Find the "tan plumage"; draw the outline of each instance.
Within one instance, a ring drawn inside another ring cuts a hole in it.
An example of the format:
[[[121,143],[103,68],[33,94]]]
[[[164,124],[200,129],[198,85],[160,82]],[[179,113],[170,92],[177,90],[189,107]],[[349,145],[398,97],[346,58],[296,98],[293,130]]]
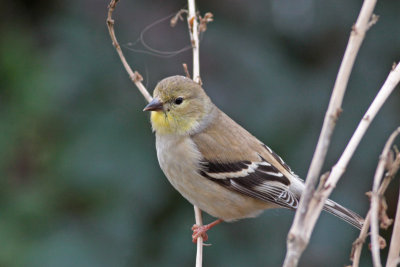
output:
[[[261,156],[276,167],[286,176],[290,176],[291,174],[282,164],[279,160],[274,157],[263,145],[263,144],[247,131],[235,122],[228,116],[218,109],[215,119],[211,122],[209,126],[202,131],[192,136],[192,138],[205,159],[222,162],[234,162],[243,160],[256,161],[260,161],[259,154]]]
[[[286,163],[270,149],[215,106],[201,87],[190,79],[182,76],[174,76],[162,80],[156,87],[153,101],[144,109],[151,111],[152,126],[156,136],[156,142],[157,154],[160,166],[170,182],[187,200],[209,214],[222,220],[229,221],[256,216],[265,209],[282,207],[296,209],[305,184],[294,174]],[[363,220],[360,216],[328,199],[323,209],[359,228],[362,226]]]

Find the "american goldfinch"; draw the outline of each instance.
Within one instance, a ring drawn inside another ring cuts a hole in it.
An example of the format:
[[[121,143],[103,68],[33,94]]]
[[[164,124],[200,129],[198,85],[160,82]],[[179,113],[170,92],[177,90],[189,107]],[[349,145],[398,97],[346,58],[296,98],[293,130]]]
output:
[[[264,210],[272,208],[281,208],[296,209],[304,187],[304,183],[276,153],[239,125],[214,105],[201,86],[189,78],[181,76],[173,76],[164,79],[158,83],[153,94],[154,98],[143,110],[151,112],[151,124],[156,136],[156,146],[159,165],[174,188],[192,204],[218,219],[209,225],[201,226],[193,226],[193,243],[200,236],[207,240],[206,230],[223,221],[228,222],[244,218],[255,217]],[[323,209],[356,227],[361,228],[363,221],[362,217],[331,200],[327,200]]]

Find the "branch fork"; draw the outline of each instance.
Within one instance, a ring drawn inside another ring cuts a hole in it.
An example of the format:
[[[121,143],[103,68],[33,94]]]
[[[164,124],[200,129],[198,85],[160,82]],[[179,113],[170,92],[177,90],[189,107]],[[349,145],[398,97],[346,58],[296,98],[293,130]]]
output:
[[[320,186],[314,191],[323,163],[325,159],[335,125],[340,113],[343,98],[354,62],[362,42],[369,27],[377,21],[377,17],[372,14],[377,0],[364,0],[357,22],[353,25],[348,44],[339,70],[321,132],[306,180],[306,186],[300,201],[299,207],[296,213],[294,221],[288,234],[287,243],[287,251],[283,267],[288,267],[297,266],[300,257],[308,244],[311,234],[325,202],[335,187],[338,181],[344,172],[359,143],[373,119],[400,80],[400,66],[399,64],[390,72],[388,77],[381,89],[359,124],[351,139],[342,155],[332,169],[330,174],[325,183],[321,181],[324,186]],[[367,221],[365,225],[370,224]]]

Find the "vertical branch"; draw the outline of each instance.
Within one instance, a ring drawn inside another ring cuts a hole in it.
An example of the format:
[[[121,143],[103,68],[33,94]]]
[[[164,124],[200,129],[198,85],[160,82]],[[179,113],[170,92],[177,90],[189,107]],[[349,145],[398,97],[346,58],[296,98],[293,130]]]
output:
[[[306,179],[306,186],[301,198],[300,203],[287,239],[287,253],[285,258],[284,267],[297,266],[300,257],[307,245],[311,234],[303,231],[306,223],[306,214],[309,209],[311,199],[327,153],[331,137],[338,118],[341,112],[341,105],[352,68],[366,32],[371,25],[376,22],[376,19],[371,19],[376,2],[376,0],[365,0],[362,7],[356,23],[353,27],[349,40],[335,83],[329,105],[325,116],[323,125],[316,149]]]
[[[198,83],[201,83],[200,74],[199,46],[198,20],[197,19],[196,13],[195,0],[188,0],[188,14],[187,19],[190,37],[192,47],[193,51],[193,80]],[[197,240],[196,265],[196,267],[202,267],[203,247],[203,238],[199,237]],[[195,221],[198,226],[202,225],[202,217],[201,210],[196,206],[194,206],[195,216]]]
[[[368,235],[368,231],[370,226],[370,218],[371,212],[369,211],[366,216],[365,221],[361,230],[358,238],[354,241],[350,258],[353,262],[353,263],[352,267],[359,267],[359,263],[362,249],[364,243]]]
[[[198,237],[197,242],[196,261],[196,267],[200,267],[202,266],[203,248],[203,239],[200,235],[200,237]],[[201,210],[196,206],[194,206],[195,217],[195,221],[197,225],[201,225],[203,224]]]
[[[199,25],[196,13],[195,0],[188,0],[188,16],[187,18],[190,36],[192,48],[193,50],[193,80],[198,83],[201,83],[200,74],[199,43],[199,32],[198,25]]]
[[[350,257],[353,262],[353,267],[358,267],[359,265],[360,258],[363,245],[368,235],[368,230],[370,226],[371,212],[371,208],[367,214],[364,224],[360,232],[359,236],[353,244],[352,252]],[[391,164],[390,169],[384,178],[380,186],[378,191],[378,195],[383,196],[390,183],[396,174],[400,166],[400,153],[396,152],[395,161]],[[400,126],[394,133],[400,134]]]
[[[380,194],[379,189],[383,175],[385,170],[388,166],[388,158],[391,147],[395,139],[400,132],[400,127],[394,132],[392,133],[385,145],[380,158],[375,175],[373,184],[373,188],[371,198],[371,205],[370,210],[371,216],[370,220],[371,228],[371,249],[374,267],[382,266],[380,258],[379,233],[379,220],[378,216],[381,197],[382,199],[383,194]]]
[[[397,209],[396,213],[395,222],[392,235],[391,240],[389,251],[388,258],[386,266],[387,267],[397,266],[400,262],[400,191],[399,194],[399,199],[397,205]]]

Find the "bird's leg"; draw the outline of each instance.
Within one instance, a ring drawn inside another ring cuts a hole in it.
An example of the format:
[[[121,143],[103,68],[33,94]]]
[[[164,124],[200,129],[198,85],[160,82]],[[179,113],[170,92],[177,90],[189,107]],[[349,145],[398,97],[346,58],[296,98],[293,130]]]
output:
[[[216,225],[224,221],[221,219],[219,219],[215,221],[209,224],[200,226],[195,224],[191,229],[193,230],[192,239],[193,243],[197,243],[197,239],[200,237],[202,237],[204,242],[208,240],[208,236],[206,233],[207,231]]]

